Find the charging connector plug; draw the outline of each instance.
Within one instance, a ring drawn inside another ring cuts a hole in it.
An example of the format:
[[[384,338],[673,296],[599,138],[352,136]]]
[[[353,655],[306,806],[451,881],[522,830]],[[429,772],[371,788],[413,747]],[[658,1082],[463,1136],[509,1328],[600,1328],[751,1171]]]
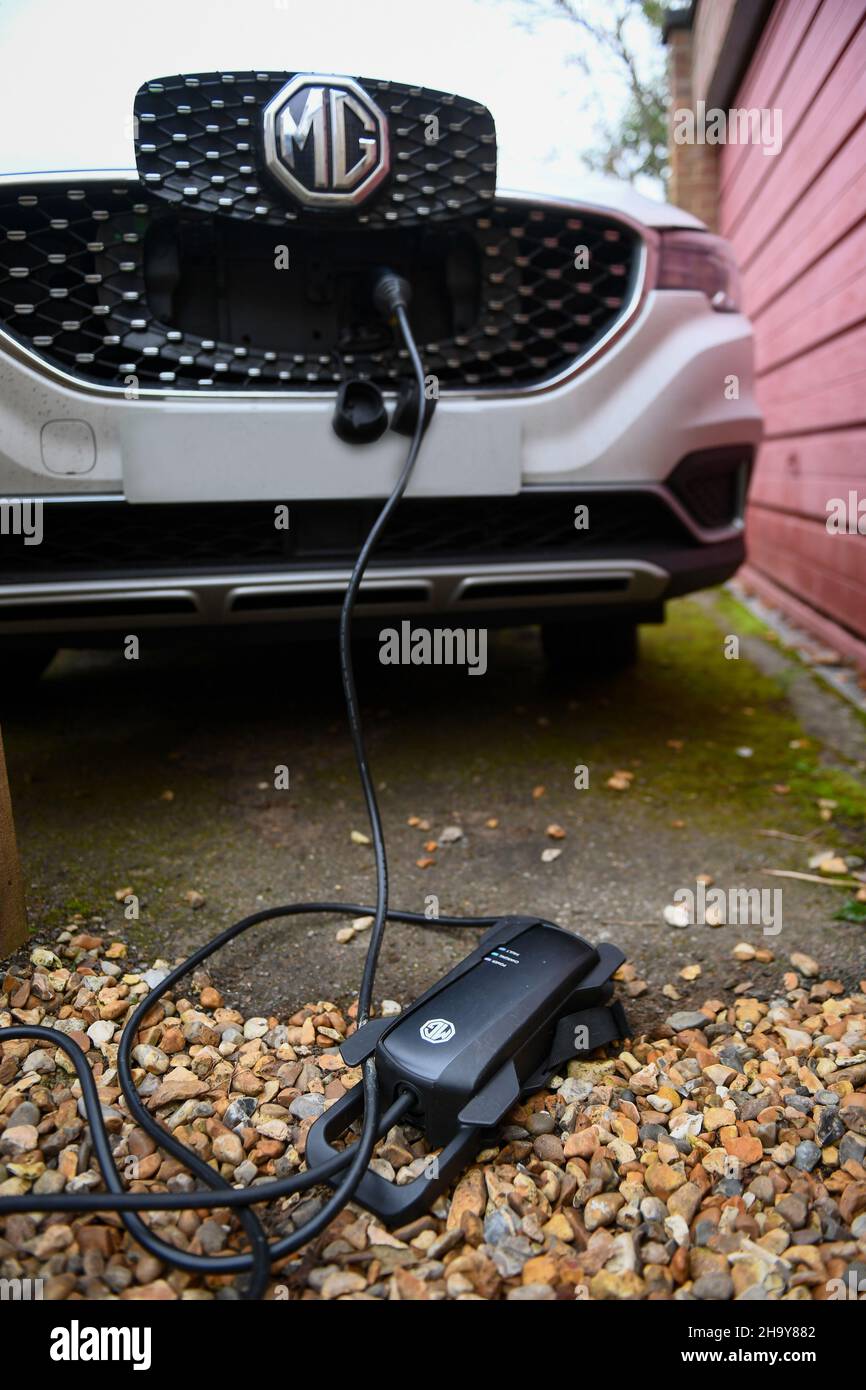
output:
[[[377,311],[386,321],[391,322],[397,314],[398,309],[406,310],[411,300],[411,287],[405,279],[386,267],[377,273],[373,289],[372,300]]]

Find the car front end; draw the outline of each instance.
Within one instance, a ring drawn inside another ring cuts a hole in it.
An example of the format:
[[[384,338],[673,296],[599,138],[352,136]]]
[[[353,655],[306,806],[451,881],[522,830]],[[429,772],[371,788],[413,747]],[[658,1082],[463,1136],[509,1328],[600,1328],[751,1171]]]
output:
[[[625,190],[614,195],[555,198],[501,190],[495,183],[495,134],[485,107],[443,93],[360,79],[356,87],[382,117],[388,168],[361,202],[310,208],[269,160],[267,111],[302,180],[316,141],[310,94],[343,83],[346,137],[367,148],[348,79],[303,78],[271,73],[219,73],[159,80],[142,88],[136,103],[137,169],[13,174],[0,179],[0,491],[5,511],[0,550],[0,644],[109,642],[132,630],[329,622],[338,611],[357,547],[401,466],[407,440],[393,428],[367,444],[348,442],[333,429],[336,395],[347,379],[371,382],[392,414],[409,375],[405,352],[369,302],[371,278],[384,263],[406,278],[413,293],[411,316],[435,408],[411,486],[383,539],[359,597],[364,615],[472,623],[660,620],[667,599],[729,578],[744,558],[743,507],[761,421],[753,394],[752,335],[738,305],[736,272],[725,245],[688,215]],[[24,535],[24,502],[39,505],[39,535]]]

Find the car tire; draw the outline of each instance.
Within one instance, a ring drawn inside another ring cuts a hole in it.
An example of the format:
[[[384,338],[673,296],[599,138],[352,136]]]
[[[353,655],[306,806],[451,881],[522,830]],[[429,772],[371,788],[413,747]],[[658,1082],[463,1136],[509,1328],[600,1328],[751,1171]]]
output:
[[[555,674],[590,676],[598,674],[610,674],[630,668],[638,661],[639,649],[637,624],[627,620],[604,621],[552,621],[542,624],[542,647],[549,666]]]
[[[56,646],[38,646],[7,650],[3,654],[3,674],[0,680],[0,702],[6,706],[29,692],[45,671],[57,652]]]

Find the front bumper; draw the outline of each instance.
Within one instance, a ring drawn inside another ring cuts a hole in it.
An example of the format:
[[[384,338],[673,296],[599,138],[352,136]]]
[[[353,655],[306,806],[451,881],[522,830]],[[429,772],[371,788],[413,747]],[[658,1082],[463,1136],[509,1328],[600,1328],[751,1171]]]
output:
[[[43,508],[44,541],[39,547],[7,549],[0,570],[0,634],[4,639],[44,637],[74,643],[141,629],[236,628],[277,622],[332,623],[338,615],[358,541],[369,521],[362,503],[292,505],[288,532],[275,533],[270,505],[141,506],[105,499],[49,502]],[[679,469],[670,486],[536,490],[514,497],[402,503],[360,588],[358,620],[378,621],[397,614],[419,621],[449,615],[488,625],[538,621],[549,615],[594,617],[615,610],[640,622],[660,619],[665,599],[726,580],[745,558],[739,500],[725,525],[703,526],[677,496]],[[575,510],[586,506],[591,523],[585,532],[574,529]]]
[[[602,483],[635,484],[663,482],[677,460],[694,451],[724,445],[757,444],[762,421],[752,393],[752,339],[749,324],[741,315],[714,313],[700,293],[652,291],[633,323],[605,353],[572,379],[546,391],[486,397],[442,397],[409,488],[409,496],[511,495],[526,487]],[[333,400],[329,396],[177,400],[146,397],[135,400],[77,390],[48,376],[16,356],[8,342],[0,345],[0,495],[35,497],[112,494],[138,502],[221,501],[386,496],[397,478],[406,443],[391,431],[373,445],[344,445],[332,431]],[[737,378],[738,396],[726,396],[726,380]]]
[[[392,432],[364,448],[345,444],[332,431],[333,392],[221,392],[141,391],[133,399],[53,370],[0,331],[0,498],[40,499],[45,507],[45,544],[25,551],[6,535],[0,548],[0,634],[75,640],[140,628],[236,627],[279,621],[332,620],[376,501],[390,493],[405,457],[406,440]],[[761,419],[753,394],[752,329],[740,314],[714,313],[701,292],[653,290],[657,232],[642,226],[643,267],[630,302],[612,334],[562,376],[532,386],[442,393],[404,505],[431,509],[394,544],[390,526],[362,592],[361,612],[369,616],[471,613],[475,621],[529,620],[566,609],[588,615],[615,607],[645,621],[660,615],[665,598],[725,579],[743,559],[742,504],[717,523],[667,483],[676,461],[732,447],[749,454],[760,438]],[[328,544],[276,552],[266,544],[245,549],[234,535],[251,509],[268,510],[288,504],[294,530],[298,509],[346,506],[354,521],[325,528]],[[593,523],[587,536],[576,535],[570,520],[573,503],[592,497]],[[83,548],[75,539],[78,509],[92,511],[92,531]],[[538,514],[552,498],[562,509],[555,526]],[[206,531],[218,510],[230,519],[209,542]]]

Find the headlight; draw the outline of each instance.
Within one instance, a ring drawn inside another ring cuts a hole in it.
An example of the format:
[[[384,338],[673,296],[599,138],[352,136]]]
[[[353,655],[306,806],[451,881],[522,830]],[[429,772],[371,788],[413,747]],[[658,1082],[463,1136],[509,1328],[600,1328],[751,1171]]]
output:
[[[704,293],[715,310],[722,312],[735,312],[741,308],[740,281],[738,269],[729,243],[724,239],[709,233],[679,230],[662,232],[660,242],[660,256],[657,289],[698,290]]]

